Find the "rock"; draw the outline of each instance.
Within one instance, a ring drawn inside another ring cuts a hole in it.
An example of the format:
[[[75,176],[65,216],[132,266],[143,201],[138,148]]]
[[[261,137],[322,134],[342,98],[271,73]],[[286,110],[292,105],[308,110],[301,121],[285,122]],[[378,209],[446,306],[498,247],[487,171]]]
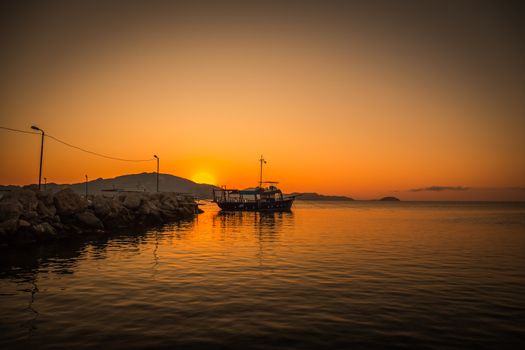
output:
[[[18,224],[19,228],[21,229],[30,227],[31,225],[28,221],[21,219]]]
[[[117,205],[116,202],[120,203],[119,201],[115,201],[111,198],[107,198],[102,196],[95,196],[92,202],[92,207],[96,215],[103,217],[109,215],[111,211],[112,207],[114,207]]]
[[[7,233],[13,233],[17,231],[18,229],[19,222],[18,218],[12,218],[7,220],[6,220],[1,223],[0,224],[0,229]]]
[[[195,199],[194,198],[192,195],[184,195],[183,197],[187,204],[188,203],[194,204],[195,203]]]
[[[84,231],[81,227],[74,225],[69,225],[67,228],[66,236],[73,236],[82,234]]]
[[[47,234],[54,236],[57,234],[55,228],[50,224],[46,222],[45,222],[41,224],[44,228],[44,232]]]
[[[101,220],[91,212],[87,211],[84,212],[75,214],[75,217],[81,224],[90,228],[101,229],[105,228]]]
[[[58,215],[70,215],[84,211],[87,207],[87,203],[77,194],[72,190],[69,187],[58,192],[54,196],[54,202]]]
[[[190,216],[194,214],[195,214],[195,209],[192,205],[188,205],[184,207],[183,208],[186,216]]]
[[[137,212],[139,214],[141,214],[150,215],[150,214],[158,216],[160,215],[160,210],[158,206],[160,203],[156,201],[152,201],[144,200]]]
[[[41,191],[37,193],[37,197],[40,202],[49,207],[50,206],[54,206],[54,200],[53,202],[54,197],[52,193],[50,192]]]
[[[172,193],[167,193],[162,197],[161,201],[162,205],[166,205],[166,206],[175,208],[179,205],[176,194]]]
[[[177,217],[182,218],[184,218],[192,216],[194,213],[193,209],[187,206],[179,206],[176,211],[177,213]]]
[[[158,200],[158,201],[162,201],[165,195],[163,192],[156,192],[154,193],[148,194],[149,199]]]
[[[39,221],[37,220],[39,216],[37,212],[35,211],[23,211],[19,218],[21,218],[31,222]]]
[[[37,212],[40,216],[45,218],[47,217],[51,218],[55,216],[56,212],[56,209],[53,203],[46,205],[44,201],[39,201],[37,207]]]
[[[14,199],[4,197],[0,203],[0,222],[5,221],[10,219],[14,219],[18,220],[19,217],[23,210],[23,205]]]
[[[22,206],[24,211],[32,211],[36,210],[37,204],[38,202],[37,197],[35,192],[29,189],[22,189],[16,190],[9,192],[7,196],[3,199],[12,199],[18,201]]]
[[[38,224],[33,226],[32,229],[35,235],[36,240],[39,241],[46,241],[54,239],[57,237],[57,233],[54,227],[48,223],[46,222],[42,222],[44,223]]]
[[[46,227],[42,224],[44,223],[42,223],[38,224],[34,225],[33,224],[32,229],[34,232],[43,233],[46,231]]]
[[[175,210],[176,206],[172,203],[167,201],[161,203],[161,209],[164,211],[171,211]]]
[[[141,204],[143,197],[141,194],[135,193],[127,193],[125,197],[123,203],[123,204],[126,208],[134,210],[138,208]]]
[[[101,218],[106,228],[120,228],[128,226],[134,221],[134,216],[132,216],[130,210],[123,206],[119,201],[120,200],[116,200],[112,202],[112,206],[111,210],[109,214]]]
[[[89,203],[67,187],[54,195],[47,193],[28,189],[16,190],[5,194],[0,199],[0,243],[17,244],[54,239],[58,237],[63,238],[80,234],[86,231],[93,232],[101,232],[105,229],[128,228],[134,225],[154,225],[166,223],[174,220],[191,217],[199,210],[192,196],[169,193],[127,193],[119,195],[117,199],[100,196],[91,196]]]
[[[144,224],[159,224],[163,222],[163,213],[159,207],[161,203],[157,200],[153,200],[149,201],[147,200],[142,203],[141,207],[137,211],[137,215],[141,216],[138,221]]]
[[[59,231],[63,231],[65,229],[65,225],[60,222],[54,222],[50,224],[55,228],[55,230]]]

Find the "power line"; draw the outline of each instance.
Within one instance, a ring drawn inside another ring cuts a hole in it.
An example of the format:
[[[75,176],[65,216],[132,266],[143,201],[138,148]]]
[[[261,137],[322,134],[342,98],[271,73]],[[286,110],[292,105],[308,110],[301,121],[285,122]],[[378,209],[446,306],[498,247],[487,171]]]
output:
[[[132,162],[141,162],[152,161],[153,159],[154,158],[148,159],[126,159],[109,156],[101,154],[96,152],[90,151],[85,149],[68,143],[48,134],[46,134],[46,136],[58,142],[67,146],[90,154],[109,159],[121,161]]]
[[[40,135],[40,133],[36,132],[34,132],[22,130],[11,128],[0,126],[0,129],[2,129],[10,131],[18,132],[22,133],[31,134]]]
[[[81,151],[87,153],[108,159],[120,161],[131,162],[142,162],[153,161],[153,158],[149,159],[127,159],[109,156],[95,152],[73,145],[48,134],[43,135],[64,145]],[[16,132],[31,134],[40,135],[40,133],[22,130],[11,128],[0,126],[0,129]]]

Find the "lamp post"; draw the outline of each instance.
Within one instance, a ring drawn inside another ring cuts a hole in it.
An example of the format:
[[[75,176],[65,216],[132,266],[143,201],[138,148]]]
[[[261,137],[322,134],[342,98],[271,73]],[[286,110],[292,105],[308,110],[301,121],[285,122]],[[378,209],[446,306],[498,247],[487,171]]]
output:
[[[42,168],[43,154],[43,150],[45,133],[44,131],[36,126],[32,125],[31,128],[31,129],[42,132],[41,133],[41,147],[40,158],[39,177],[39,183],[38,188],[40,191],[41,187],[41,182]]]
[[[85,175],[85,197],[87,201],[88,191],[88,175]]]
[[[159,164],[160,160],[158,156],[157,155],[153,155],[155,156],[153,157],[157,159],[157,168],[156,185],[156,191],[159,192]]]

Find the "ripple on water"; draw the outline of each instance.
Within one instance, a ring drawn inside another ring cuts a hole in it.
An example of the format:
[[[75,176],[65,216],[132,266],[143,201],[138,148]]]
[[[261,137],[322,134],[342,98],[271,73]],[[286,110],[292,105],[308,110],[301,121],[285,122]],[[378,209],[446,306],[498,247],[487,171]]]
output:
[[[349,204],[299,203],[292,213],[261,214],[253,213],[221,214],[210,204],[197,219],[166,226],[159,230],[26,248],[22,250],[4,250],[0,256],[0,348],[91,348],[103,346],[118,349],[157,347],[296,348],[400,347],[435,348],[489,348],[524,345],[525,321],[525,234],[525,206],[493,204],[391,203],[353,202]]]

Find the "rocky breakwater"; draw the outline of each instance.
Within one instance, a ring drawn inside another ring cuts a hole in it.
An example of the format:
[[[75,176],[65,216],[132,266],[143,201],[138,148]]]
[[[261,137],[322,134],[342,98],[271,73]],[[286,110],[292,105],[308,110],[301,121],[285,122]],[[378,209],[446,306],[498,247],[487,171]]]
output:
[[[90,233],[103,233],[119,229],[156,226],[182,219],[193,217],[196,213],[200,212],[194,199],[190,196],[173,193],[126,193],[113,197],[91,196],[86,200],[69,188],[64,189],[54,194],[30,188],[22,188],[4,194],[0,199],[0,244],[22,244],[48,241]]]

